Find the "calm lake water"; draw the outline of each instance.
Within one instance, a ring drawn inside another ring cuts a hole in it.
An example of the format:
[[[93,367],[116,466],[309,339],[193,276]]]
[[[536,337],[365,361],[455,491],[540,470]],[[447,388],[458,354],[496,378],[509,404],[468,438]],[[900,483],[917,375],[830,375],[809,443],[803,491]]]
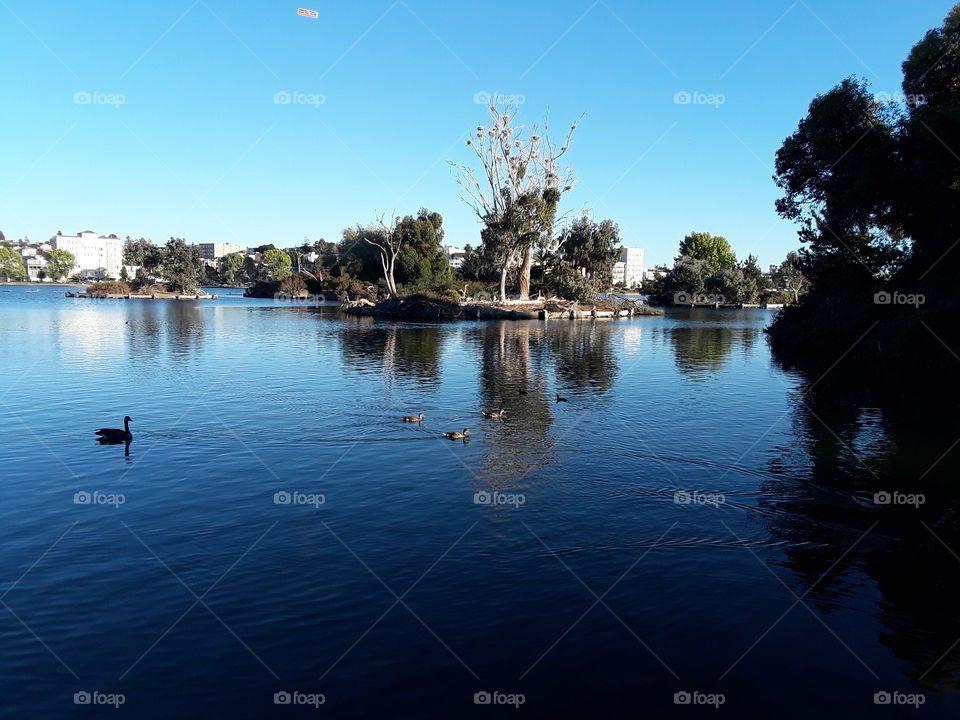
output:
[[[901,422],[831,381],[787,373],[773,361],[762,331],[773,315],[765,311],[684,311],[615,322],[392,323],[344,317],[333,307],[300,307],[224,294],[210,303],[65,299],[62,288],[0,290],[0,407],[4,428],[0,457],[0,713],[4,718],[113,717],[157,718],[380,717],[772,717],[955,717],[960,710],[960,515],[954,494],[956,424]],[[95,444],[93,429],[120,426],[125,413],[133,418],[130,448]],[[75,692],[123,693],[121,709],[75,706]],[[877,692],[923,694],[924,707],[875,705]],[[722,693],[723,707],[677,707],[678,691],[702,702]],[[476,705],[475,694],[482,693],[523,706]],[[471,429],[469,442],[446,440],[442,431]],[[277,692],[300,693],[288,707],[273,704]],[[878,491],[899,492],[893,505],[874,503]],[[299,705],[310,693],[324,695],[320,709]],[[481,417],[486,408],[506,408],[502,422]],[[422,410],[423,426],[398,421]]]

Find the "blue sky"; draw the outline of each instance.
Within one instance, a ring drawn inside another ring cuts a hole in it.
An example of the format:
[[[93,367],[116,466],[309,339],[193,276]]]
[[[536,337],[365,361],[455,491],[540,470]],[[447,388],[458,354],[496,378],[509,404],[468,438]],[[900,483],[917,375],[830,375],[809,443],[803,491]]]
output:
[[[3,168],[0,174],[0,228],[10,240],[27,235],[33,240],[86,229],[136,236],[290,246],[306,237],[338,240],[342,229],[384,213],[410,214],[422,206],[442,212],[450,244],[478,243],[479,225],[460,195],[447,160],[471,161],[464,139],[486,116],[474,95],[488,91],[522,96],[519,121],[537,124],[548,110],[554,135],[585,112],[568,157],[580,184],[566,196],[565,211],[616,220],[625,244],[647,248],[647,264],[670,262],[684,233],[697,229],[727,236],[740,258],[754,252],[766,266],[798,246],[794,226],[777,218],[772,205],[779,194],[771,179],[774,153],[800,120],[813,96],[852,74],[868,79],[877,93],[900,90],[900,64],[925,31],[940,24],[952,4],[947,0],[671,0],[570,0],[468,3],[432,0],[372,0],[360,3],[299,0],[321,14],[317,20],[297,16],[298,3],[257,0],[67,1],[0,0],[0,73],[5,91],[2,114]],[[723,95],[723,104],[675,103],[677,92]],[[276,104],[277,92],[297,93],[298,102]]]

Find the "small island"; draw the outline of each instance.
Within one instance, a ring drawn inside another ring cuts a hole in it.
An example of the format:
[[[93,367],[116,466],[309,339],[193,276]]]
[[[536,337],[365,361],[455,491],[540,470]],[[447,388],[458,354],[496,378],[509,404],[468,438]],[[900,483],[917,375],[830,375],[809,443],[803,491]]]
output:
[[[421,293],[409,296],[388,299],[375,303],[363,298],[346,302],[340,307],[345,313],[356,315],[402,319],[506,319],[525,320],[625,318],[646,315],[663,315],[663,310],[652,308],[641,302],[619,296],[610,296],[595,299],[592,303],[581,303],[553,298],[511,302],[504,304],[496,301],[468,299],[459,300],[431,297]]]
[[[83,291],[72,292],[68,291],[64,293],[66,297],[75,298],[127,300],[150,299],[195,300],[206,300],[217,299],[218,295],[207,293],[197,288],[193,293],[166,290],[163,286],[149,286],[135,289],[125,282],[111,281],[95,282]]]

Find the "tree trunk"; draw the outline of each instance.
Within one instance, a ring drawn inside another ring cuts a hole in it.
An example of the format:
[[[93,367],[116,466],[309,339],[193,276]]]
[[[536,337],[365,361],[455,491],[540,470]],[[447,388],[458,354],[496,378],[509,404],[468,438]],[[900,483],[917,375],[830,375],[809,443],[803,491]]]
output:
[[[532,264],[532,255],[533,249],[531,245],[525,248],[522,261],[519,270],[519,288],[521,300],[529,300],[530,290],[530,279]]]
[[[394,273],[396,253],[392,253],[390,257],[388,270],[386,279],[387,279],[388,290],[392,298],[396,298],[398,295],[394,278]]]
[[[506,280],[508,272],[509,263],[505,263],[501,269],[500,286],[500,303],[506,303]]]

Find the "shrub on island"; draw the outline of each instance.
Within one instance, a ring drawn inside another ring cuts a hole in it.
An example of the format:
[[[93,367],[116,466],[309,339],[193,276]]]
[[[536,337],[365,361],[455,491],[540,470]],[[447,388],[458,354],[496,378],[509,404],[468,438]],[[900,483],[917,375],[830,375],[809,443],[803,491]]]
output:
[[[294,274],[282,280],[279,284],[277,292],[289,297],[304,297],[309,294],[307,284],[301,275]]]
[[[125,295],[131,293],[131,288],[126,282],[118,281],[101,281],[92,284],[86,288],[86,293],[92,296]]]

